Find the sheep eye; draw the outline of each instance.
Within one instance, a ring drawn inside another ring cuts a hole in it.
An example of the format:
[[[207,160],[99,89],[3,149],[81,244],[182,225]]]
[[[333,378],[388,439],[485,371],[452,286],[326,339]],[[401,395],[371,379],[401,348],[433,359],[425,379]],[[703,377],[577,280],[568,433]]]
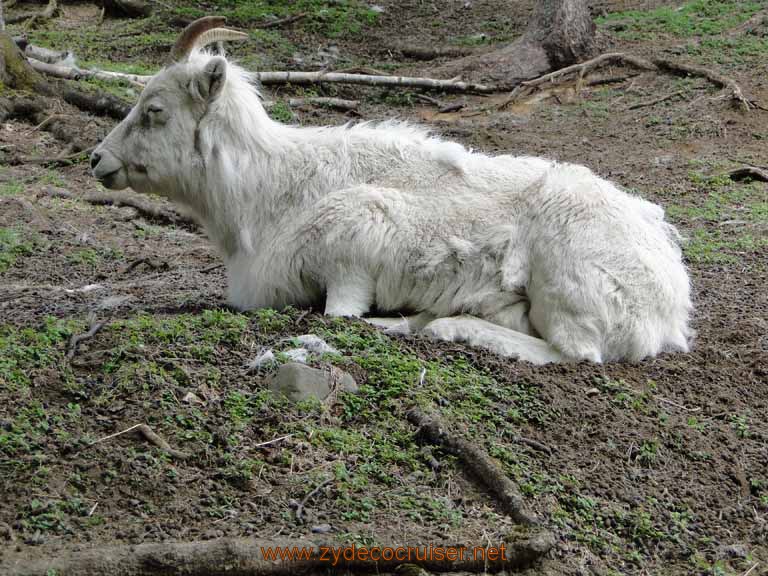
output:
[[[163,108],[159,106],[154,104],[151,104],[147,106],[147,112],[151,114],[155,113],[159,113],[163,111]]]

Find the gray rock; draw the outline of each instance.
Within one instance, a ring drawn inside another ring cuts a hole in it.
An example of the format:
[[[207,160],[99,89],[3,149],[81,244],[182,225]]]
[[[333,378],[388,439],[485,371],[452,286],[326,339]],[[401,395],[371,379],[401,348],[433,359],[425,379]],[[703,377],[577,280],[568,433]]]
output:
[[[327,524],[320,524],[312,527],[311,530],[312,533],[324,534],[330,532],[332,529],[331,525],[326,523]]]
[[[334,380],[334,376],[338,377],[338,390],[349,392],[357,392],[358,386],[351,374],[339,370],[335,376],[331,371],[312,368],[300,363],[290,362],[281,366],[277,373],[270,381],[269,388],[273,393],[283,395],[291,401],[297,403],[310,398],[315,398],[322,401],[331,393]]]

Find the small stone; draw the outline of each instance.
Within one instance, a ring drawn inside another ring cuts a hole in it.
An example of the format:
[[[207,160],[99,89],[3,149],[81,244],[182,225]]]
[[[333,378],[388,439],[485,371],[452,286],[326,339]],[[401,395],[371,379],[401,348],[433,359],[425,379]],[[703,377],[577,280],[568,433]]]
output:
[[[198,396],[191,392],[187,392],[187,393],[182,399],[182,401],[187,403],[194,404],[202,404],[204,403]]]
[[[598,388],[594,388],[594,387],[586,390],[585,393],[587,396],[591,396],[596,395],[600,393],[600,391]]]
[[[748,550],[744,545],[740,544],[730,544],[728,545],[722,545],[717,549],[717,553],[719,558],[738,558],[743,559],[748,556]]]
[[[270,382],[269,388],[273,393],[283,395],[291,401],[297,403],[310,398],[315,398],[322,401],[331,393],[334,380],[337,376],[338,388],[343,391],[350,392],[356,392],[358,388],[354,378],[346,372],[336,369],[336,375],[328,370],[315,369],[297,362],[289,362],[280,367],[277,373]]]
[[[332,528],[330,524],[324,523],[326,524],[320,524],[312,527],[311,530],[312,533],[324,534],[332,531]]]

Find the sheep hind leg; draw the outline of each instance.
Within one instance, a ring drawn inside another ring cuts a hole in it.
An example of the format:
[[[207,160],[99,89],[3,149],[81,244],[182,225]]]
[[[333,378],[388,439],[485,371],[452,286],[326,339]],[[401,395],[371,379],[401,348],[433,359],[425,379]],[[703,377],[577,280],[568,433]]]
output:
[[[401,334],[405,335],[420,331],[427,325],[435,319],[435,315],[425,312],[409,316],[389,317],[369,317],[363,318],[363,320],[379,328],[383,329],[386,334]]]
[[[433,338],[454,342],[465,342],[471,346],[487,349],[502,356],[515,358],[536,364],[559,363],[566,361],[562,354],[543,339],[537,338],[473,316],[464,315],[460,316],[440,318],[429,323],[422,331]]]

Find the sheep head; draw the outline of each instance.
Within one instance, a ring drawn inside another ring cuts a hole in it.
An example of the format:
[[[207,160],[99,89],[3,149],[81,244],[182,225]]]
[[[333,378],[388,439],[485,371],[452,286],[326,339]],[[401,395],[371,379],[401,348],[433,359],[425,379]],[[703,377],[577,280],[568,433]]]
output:
[[[226,81],[227,61],[221,57],[192,58],[194,51],[214,42],[246,39],[247,34],[221,27],[225,19],[217,17],[205,17],[192,22],[180,35],[171,52],[171,62],[150,81],[129,115],[114,128],[91,155],[92,174],[107,188],[118,190],[129,186],[140,192],[148,192],[173,197],[185,188],[185,181],[199,176],[200,164],[198,145],[198,131],[201,121],[220,94]]]

